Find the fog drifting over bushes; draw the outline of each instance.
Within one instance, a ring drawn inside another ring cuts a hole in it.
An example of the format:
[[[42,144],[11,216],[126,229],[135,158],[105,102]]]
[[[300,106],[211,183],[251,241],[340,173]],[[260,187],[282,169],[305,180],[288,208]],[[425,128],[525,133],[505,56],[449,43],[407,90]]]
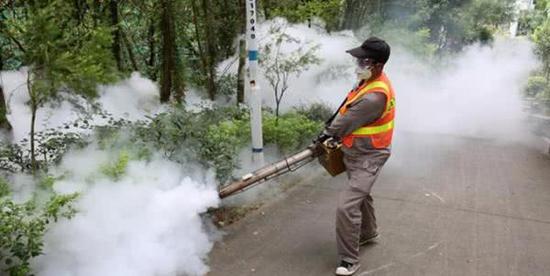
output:
[[[208,269],[204,261],[212,245],[212,238],[203,226],[199,214],[218,203],[216,185],[208,173],[198,172],[191,164],[185,168],[157,156],[150,162],[130,161],[127,172],[122,178],[116,181],[103,177],[89,177],[99,171],[102,163],[113,158],[113,154],[99,150],[92,145],[86,149],[70,152],[54,171],[70,175],[53,187],[59,192],[82,192],[76,206],[79,212],[72,220],[63,220],[53,226],[46,236],[45,254],[33,263],[39,275],[57,276],[72,275],[204,275]],[[503,140],[520,140],[519,134],[523,132],[523,116],[520,94],[528,73],[537,65],[529,42],[502,38],[495,41],[492,47],[474,45],[447,61],[445,66],[434,66],[413,55],[396,41],[390,41],[393,47],[387,71],[397,93],[397,143],[405,143],[404,131],[488,138]],[[353,60],[344,51],[361,43],[351,32],[327,33],[323,30],[300,25],[287,25],[286,32],[302,42],[283,46],[283,51],[290,52],[303,43],[320,44],[318,54],[323,62],[291,80],[289,90],[283,101],[283,108],[315,102],[325,102],[336,108],[355,82]],[[153,82],[136,75],[113,86],[102,87],[100,100],[107,110],[118,116],[134,120],[162,109],[158,104],[158,88]],[[25,72],[3,72],[2,77],[5,90],[9,93],[10,119],[14,128],[15,141],[27,136],[30,122],[24,83]],[[67,102],[54,107],[42,109],[39,114],[38,128],[56,127],[79,116]],[[259,25],[260,44],[270,43],[266,34],[270,25],[287,23],[279,19]],[[265,79],[260,79],[264,104],[268,106],[273,104],[273,96]],[[230,70],[236,73],[236,62]],[[231,61],[227,61],[219,66],[224,67]]]

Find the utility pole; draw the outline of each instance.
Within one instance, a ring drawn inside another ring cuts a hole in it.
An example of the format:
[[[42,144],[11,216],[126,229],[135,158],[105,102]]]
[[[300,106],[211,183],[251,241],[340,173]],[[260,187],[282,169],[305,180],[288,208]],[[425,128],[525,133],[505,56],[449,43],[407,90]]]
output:
[[[249,101],[251,122],[252,146],[253,158],[254,163],[261,166],[264,162],[263,147],[262,121],[260,88],[257,81],[258,59],[258,50],[256,30],[257,18],[257,11],[256,0],[246,0],[247,36],[248,60],[249,97]]]

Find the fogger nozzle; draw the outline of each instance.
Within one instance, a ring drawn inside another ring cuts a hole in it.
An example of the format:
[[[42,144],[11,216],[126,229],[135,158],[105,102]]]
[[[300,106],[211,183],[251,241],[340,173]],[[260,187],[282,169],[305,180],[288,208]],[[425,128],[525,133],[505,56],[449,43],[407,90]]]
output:
[[[316,155],[315,147],[310,146],[306,149],[282,160],[263,167],[251,173],[244,175],[239,179],[223,187],[222,188],[219,193],[220,198],[224,198],[250,186],[270,179],[277,176],[296,169],[310,162],[315,159]]]
[[[246,174],[239,179],[221,188],[219,194],[220,198],[225,198],[255,184],[265,181],[288,172],[293,171],[303,166],[318,157],[320,163],[330,175],[335,176],[345,171],[345,166],[343,162],[343,154],[340,148],[341,144],[329,139],[321,143],[314,143],[310,145],[305,149],[291,156],[279,161],[263,167],[251,173]]]

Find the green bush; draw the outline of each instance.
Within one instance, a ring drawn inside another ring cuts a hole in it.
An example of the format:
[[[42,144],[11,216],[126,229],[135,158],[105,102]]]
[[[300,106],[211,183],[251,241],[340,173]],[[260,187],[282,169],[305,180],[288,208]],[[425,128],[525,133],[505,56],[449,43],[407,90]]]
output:
[[[216,174],[216,178],[222,183],[230,178],[234,169],[239,166],[238,152],[250,142],[250,127],[249,110],[237,107],[223,107],[205,108],[198,112],[192,112],[178,105],[168,112],[160,114],[150,120],[128,124],[125,128],[126,135],[116,135],[103,130],[103,135],[112,149],[119,149],[122,145],[131,155],[133,159],[136,152],[144,152],[143,156],[149,156],[151,152],[159,152],[172,161],[182,163],[197,161],[207,168],[213,168]],[[310,106],[301,106],[295,111],[281,115],[278,120],[271,112],[264,112],[263,123],[264,138],[265,144],[275,145],[284,153],[292,152],[307,144],[319,133],[326,118],[330,116],[330,109],[322,104],[314,104]],[[116,177],[124,166],[115,165],[109,167],[111,171],[103,171],[108,175]],[[124,142],[116,142],[120,138]]]
[[[543,76],[535,75],[534,76],[530,76],[528,79],[528,83],[526,88],[525,91],[526,96],[531,97],[536,97],[539,95],[544,93],[544,91],[548,89],[548,85],[549,85],[548,81]]]
[[[104,164],[101,168],[102,173],[114,180],[119,180],[121,176],[123,176],[126,171],[127,166],[130,159],[130,157],[127,151],[123,150],[119,152],[119,154],[118,158],[113,162],[107,163],[109,164]]]
[[[45,175],[45,176],[41,178],[38,185],[42,190],[47,191],[53,192],[53,187],[55,183],[55,179],[53,176],[49,175]]]
[[[304,116],[310,120],[320,122],[325,122],[331,117],[335,110],[334,111],[331,107],[324,103],[314,103],[310,105],[301,105],[294,108],[297,114]]]
[[[49,166],[57,164],[61,159],[63,155],[71,149],[85,147],[89,142],[81,134],[70,132],[62,132],[57,129],[48,129],[35,134],[35,142],[37,158],[37,163],[43,171],[47,171]],[[31,162],[30,151],[26,150],[29,146],[29,139],[24,139],[19,143],[12,143],[0,142],[0,170],[11,172],[31,172]]]
[[[546,114],[550,111],[550,84],[548,80],[543,76],[539,75],[541,73],[535,73],[528,78],[528,83],[524,91],[525,96],[530,98],[534,100],[532,104],[533,111],[541,113]]]
[[[519,15],[518,24],[518,30],[517,35],[528,35],[534,32],[534,30],[544,22],[545,16],[545,12],[538,9],[530,10],[521,11]]]
[[[7,196],[11,193],[11,190],[5,178],[0,176],[0,198]]]
[[[103,129],[100,139],[100,143],[106,149],[118,149],[123,148],[130,154],[129,158],[146,159],[154,152],[158,152],[167,158],[175,162],[182,163],[197,161],[207,168],[214,168],[217,178],[222,182],[228,178],[238,162],[238,150],[244,146],[249,140],[249,127],[248,110],[237,107],[223,107],[205,108],[198,112],[190,111],[181,106],[175,106],[167,112],[160,114],[145,121],[130,123],[119,129],[113,128]],[[115,178],[121,173],[124,166],[110,164],[104,173]]]
[[[104,164],[101,169],[103,174],[115,180],[119,179],[125,172],[129,159],[146,160],[154,153],[159,153],[176,163],[197,162],[207,168],[213,168],[218,180],[222,183],[230,177],[234,169],[238,167],[238,153],[250,140],[250,127],[249,110],[241,107],[205,107],[197,112],[188,111],[182,106],[174,106],[168,111],[141,121],[109,120],[109,124],[104,126],[92,126],[93,134],[89,137],[72,133],[64,134],[56,130],[49,130],[40,135],[39,141],[50,141],[38,145],[48,145],[48,159],[42,162],[45,175],[39,186],[44,190],[51,191],[54,179],[47,176],[47,167],[58,163],[71,146],[79,148],[95,141],[101,150],[119,152],[120,156],[112,163]],[[264,112],[264,140],[266,144],[276,145],[282,152],[286,153],[297,150],[311,140],[321,129],[323,123],[332,113],[329,107],[320,102],[309,106],[301,106],[277,119],[271,112]],[[21,145],[15,144],[0,145],[0,168],[10,172],[27,171],[31,160],[23,148],[25,141]],[[55,143],[51,143],[51,137],[58,139]],[[61,142],[66,143],[63,147],[58,147]]]
[[[237,75],[233,74],[224,74],[217,77],[216,81],[216,85],[218,94],[230,97],[234,95],[236,95],[237,89],[237,82],[238,80]]]
[[[543,112],[549,115],[548,113],[550,112],[550,88],[547,88],[546,90],[541,93],[538,94],[536,98],[536,100],[542,104],[546,110],[546,113],[544,110]]]
[[[279,150],[284,153],[292,152],[297,150],[309,143],[322,130],[323,124],[321,121],[314,121],[309,119],[305,116],[295,112],[290,112],[280,116],[278,120],[273,114],[264,114],[263,127],[264,140],[266,144],[274,144],[278,146]]]
[[[205,161],[211,166],[215,168],[218,180],[224,181],[228,179],[233,171],[238,165],[238,160],[237,156],[240,149],[245,146],[249,139],[249,131],[250,133],[249,121],[239,120],[234,120],[232,121],[225,121],[218,124],[211,125],[206,132],[203,140],[199,149],[200,159]]]
[[[35,200],[30,200],[24,203],[16,203],[8,197],[0,198],[0,253],[0,265],[6,273],[12,276],[21,276],[32,275],[30,264],[31,259],[42,254],[43,242],[43,237],[50,223],[57,221],[59,217],[71,218],[76,212],[71,203],[78,197],[78,193],[68,195],[54,195],[44,204],[40,204]]]

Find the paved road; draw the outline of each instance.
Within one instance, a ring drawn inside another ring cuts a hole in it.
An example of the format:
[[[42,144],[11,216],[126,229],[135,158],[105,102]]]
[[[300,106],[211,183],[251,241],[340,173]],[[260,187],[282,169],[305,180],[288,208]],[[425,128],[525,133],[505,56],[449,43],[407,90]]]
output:
[[[436,136],[437,143],[418,135],[407,135],[407,147],[396,148],[373,191],[381,235],[379,242],[363,249],[361,256],[362,269],[355,275],[550,275],[550,159],[538,151],[521,145],[497,144],[493,141],[455,138],[447,136]],[[325,173],[316,173],[313,177],[289,191],[288,196],[267,205],[236,224],[226,227],[226,235],[215,247],[210,256],[210,276],[225,275],[332,275],[336,264],[334,218],[338,190],[344,185],[344,177],[331,178]]]

